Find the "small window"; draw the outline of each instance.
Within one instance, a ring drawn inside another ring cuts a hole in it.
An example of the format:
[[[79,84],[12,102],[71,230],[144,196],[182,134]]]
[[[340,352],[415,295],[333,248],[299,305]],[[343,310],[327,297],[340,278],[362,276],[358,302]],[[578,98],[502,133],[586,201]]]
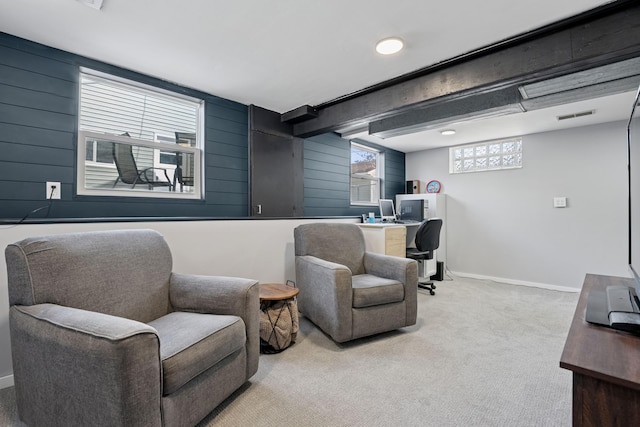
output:
[[[202,160],[204,101],[89,70],[83,69],[80,75],[80,100],[78,146],[77,194],[86,195],[183,198],[201,199],[203,191]]]
[[[522,141],[520,138],[497,141],[493,141],[450,148],[450,173],[462,173],[521,168],[523,159],[522,152]]]
[[[86,155],[85,160],[88,162],[100,163],[104,164],[113,165],[113,158],[111,148],[111,144],[95,141],[91,144],[87,144],[86,149]]]
[[[381,195],[381,184],[383,176],[382,165],[381,159],[382,155],[379,151],[373,149],[356,143],[351,143],[350,183],[350,194],[351,204],[362,205],[377,205]]]

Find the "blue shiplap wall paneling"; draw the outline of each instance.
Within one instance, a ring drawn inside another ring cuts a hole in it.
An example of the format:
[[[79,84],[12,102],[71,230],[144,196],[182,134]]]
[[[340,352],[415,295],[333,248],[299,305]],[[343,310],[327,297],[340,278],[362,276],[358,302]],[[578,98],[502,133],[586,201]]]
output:
[[[45,199],[45,181],[58,181],[62,182],[62,200],[53,201],[49,214],[50,218],[72,218],[158,216],[245,217],[248,213],[247,195],[248,181],[248,106],[182,87],[5,34],[0,32],[0,219],[22,218],[26,213],[47,203]],[[78,69],[81,65],[129,79],[200,98],[205,100],[205,200],[174,200],[75,196],[75,152],[78,116]],[[40,211],[33,218],[41,217],[44,211]]]
[[[33,209],[45,205],[45,181],[58,181],[62,182],[62,200],[53,201],[49,218],[87,218],[157,216],[212,217],[243,217],[248,215],[248,106],[192,90],[5,34],[0,32],[0,219],[20,218]],[[83,66],[204,99],[206,104],[205,117],[205,201],[75,196],[75,155],[78,101],[78,66]],[[353,216],[368,212],[369,208],[351,207],[349,203],[350,142],[332,133],[304,140],[304,205],[305,216]],[[386,169],[385,193],[388,198],[404,191],[404,153],[373,146],[385,151]],[[35,214],[33,218],[41,217],[45,210]]]
[[[306,139],[304,143],[304,208],[305,216],[355,216],[372,211],[379,212],[377,207],[350,206],[350,142],[332,133]],[[385,197],[394,199],[396,194],[405,193],[405,154],[397,151],[363,141],[357,142],[384,152],[385,160],[385,179],[384,183]]]

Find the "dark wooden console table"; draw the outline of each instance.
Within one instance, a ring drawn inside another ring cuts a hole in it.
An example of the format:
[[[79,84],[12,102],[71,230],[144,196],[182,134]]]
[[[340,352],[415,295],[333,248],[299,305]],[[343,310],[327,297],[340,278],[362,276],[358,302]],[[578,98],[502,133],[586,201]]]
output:
[[[573,426],[640,426],[640,337],[605,327],[592,325],[585,321],[585,313],[588,293],[592,290],[603,290],[610,285],[632,286],[632,279],[587,274],[560,361],[560,367],[573,371],[573,408],[572,412]]]

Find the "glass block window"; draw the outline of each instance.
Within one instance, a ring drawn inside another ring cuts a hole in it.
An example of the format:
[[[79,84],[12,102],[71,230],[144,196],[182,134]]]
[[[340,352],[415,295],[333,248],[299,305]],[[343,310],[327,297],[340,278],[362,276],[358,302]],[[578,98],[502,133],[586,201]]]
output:
[[[518,168],[522,168],[522,141],[520,138],[497,141],[492,141],[450,148],[450,173],[461,173],[485,171]]]

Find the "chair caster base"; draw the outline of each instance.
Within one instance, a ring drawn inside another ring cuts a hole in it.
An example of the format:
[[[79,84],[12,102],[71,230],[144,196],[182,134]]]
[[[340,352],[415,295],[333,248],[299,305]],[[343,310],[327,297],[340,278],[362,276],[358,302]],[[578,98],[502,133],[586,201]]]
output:
[[[429,291],[430,295],[435,295],[434,289],[435,290],[437,286],[432,283],[423,283],[421,282],[417,284],[419,288],[424,289]]]

